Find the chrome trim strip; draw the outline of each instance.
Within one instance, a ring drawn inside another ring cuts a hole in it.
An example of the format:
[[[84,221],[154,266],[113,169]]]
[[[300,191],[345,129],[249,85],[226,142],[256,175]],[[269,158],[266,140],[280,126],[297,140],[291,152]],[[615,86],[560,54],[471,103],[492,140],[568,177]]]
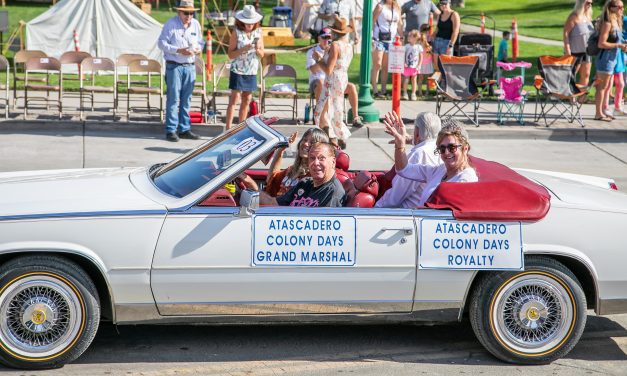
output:
[[[230,214],[235,215],[239,213],[239,207],[221,207],[199,206],[195,206],[190,208],[184,212],[169,212],[168,215],[174,216],[197,215],[219,215]]]
[[[215,324],[239,324],[243,325],[262,324],[330,324],[335,323],[368,324],[432,322],[455,322],[459,309],[459,301],[456,307],[449,308],[445,305],[454,305],[454,302],[420,302],[419,306],[424,304],[424,308],[417,312],[407,313],[350,314],[302,314],[256,315],[222,315],[206,316],[198,315],[182,316],[160,316],[153,304],[119,304],[115,306],[118,319],[117,324],[166,324],[194,323]],[[428,309],[429,305],[433,305],[432,309]],[[443,304],[439,309],[437,304]]]
[[[58,218],[69,218],[92,217],[103,217],[126,216],[136,216],[159,215],[165,215],[167,210],[131,210],[129,211],[111,211],[89,212],[78,212],[56,213],[27,214],[17,215],[12,215],[0,216],[0,221],[23,220],[39,219]]]
[[[345,207],[317,207],[313,208],[293,207],[286,207],[263,207],[255,211],[255,215],[350,215],[373,216],[412,216],[412,210],[406,209],[367,208]]]
[[[323,302],[319,303],[301,302],[279,302],[271,303],[247,302],[190,303],[158,304],[158,309],[161,314],[165,316],[180,315],[266,315],[287,314],[291,315],[298,314],[346,314],[369,313],[410,312],[412,301],[366,302],[360,302]]]
[[[599,315],[622,314],[627,313],[627,299],[598,299],[598,308],[597,312]]]

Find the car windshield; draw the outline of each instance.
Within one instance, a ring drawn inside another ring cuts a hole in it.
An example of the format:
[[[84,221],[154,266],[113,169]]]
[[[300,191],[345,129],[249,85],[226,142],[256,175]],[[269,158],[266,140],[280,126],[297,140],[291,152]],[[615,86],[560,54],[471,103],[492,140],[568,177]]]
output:
[[[152,177],[155,184],[163,193],[180,198],[196,190],[256,149],[265,142],[264,138],[242,124],[202,146],[159,168]]]

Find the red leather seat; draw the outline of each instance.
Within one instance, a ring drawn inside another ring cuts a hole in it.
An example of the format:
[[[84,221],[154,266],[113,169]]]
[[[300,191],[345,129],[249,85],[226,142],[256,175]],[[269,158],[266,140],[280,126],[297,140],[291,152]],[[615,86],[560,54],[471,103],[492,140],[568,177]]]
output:
[[[348,154],[341,150],[337,150],[336,157],[336,176],[340,182],[340,183],[344,184],[348,180],[352,180],[355,176],[354,174],[349,172],[350,158]]]
[[[354,179],[353,182],[355,188],[358,192],[350,199],[346,205],[348,207],[355,207],[370,208],[374,206],[379,189],[379,184],[375,175],[367,171],[360,171]]]

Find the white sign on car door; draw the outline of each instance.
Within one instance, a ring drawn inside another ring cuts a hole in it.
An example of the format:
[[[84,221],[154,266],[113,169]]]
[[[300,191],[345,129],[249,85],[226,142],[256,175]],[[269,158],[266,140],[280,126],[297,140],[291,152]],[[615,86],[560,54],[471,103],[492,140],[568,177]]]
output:
[[[522,226],[520,222],[462,222],[454,220],[424,219],[420,221],[420,240],[419,269],[448,269],[471,270],[520,270],[524,269],[522,242]]]

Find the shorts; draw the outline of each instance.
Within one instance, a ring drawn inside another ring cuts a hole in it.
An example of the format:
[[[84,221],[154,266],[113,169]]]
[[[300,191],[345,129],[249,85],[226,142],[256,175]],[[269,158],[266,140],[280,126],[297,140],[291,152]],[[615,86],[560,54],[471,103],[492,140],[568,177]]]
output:
[[[375,50],[380,51],[382,51],[386,53],[389,53],[389,49],[391,42],[387,42],[379,41],[375,40],[374,43]]]
[[[445,39],[437,37],[436,37],[434,41],[433,48],[433,53],[435,54],[442,55],[446,54],[450,41],[449,39]]]
[[[584,63],[590,64],[592,61],[592,57],[584,52],[582,53],[571,53],[571,56],[573,56],[577,58],[577,60],[576,64],[578,65]]]
[[[615,69],[618,62],[618,48],[613,49],[601,49],[601,52],[597,56],[596,65],[596,69],[597,73],[608,74],[614,74]]]
[[[244,92],[253,92],[257,91],[257,75],[242,75],[235,73],[231,71],[229,78],[229,89]]]
[[[417,68],[404,67],[403,76],[406,77],[411,77],[416,76],[419,72]]]

